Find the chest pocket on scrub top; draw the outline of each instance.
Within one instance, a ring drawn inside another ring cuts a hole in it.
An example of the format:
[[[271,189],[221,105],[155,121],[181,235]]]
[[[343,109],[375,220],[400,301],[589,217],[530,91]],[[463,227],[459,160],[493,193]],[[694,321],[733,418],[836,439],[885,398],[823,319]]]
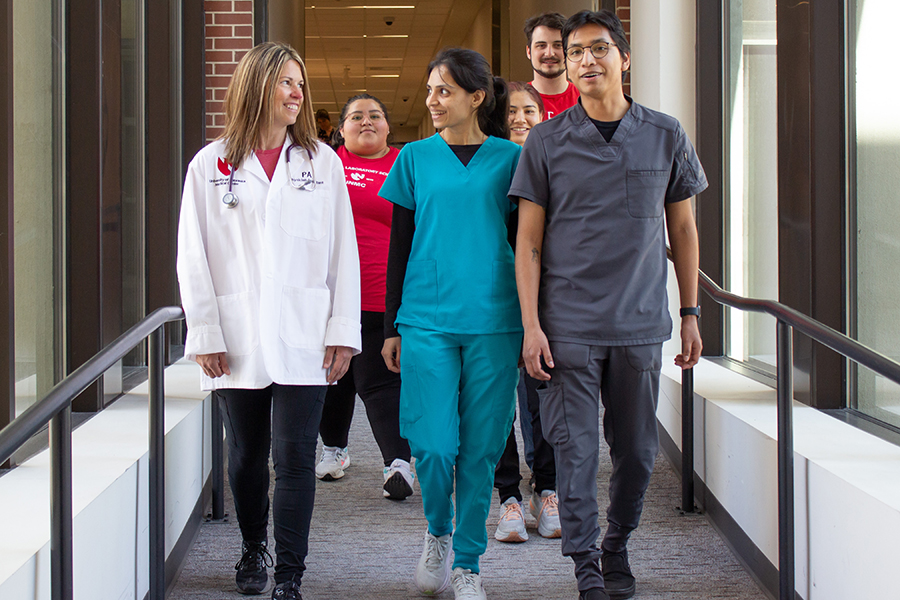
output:
[[[628,170],[626,174],[626,183],[627,205],[629,215],[636,218],[657,218],[662,217],[666,190],[670,174],[670,170]]]
[[[328,192],[324,189],[325,185],[318,185],[314,191],[297,190],[288,185],[281,190],[281,214],[280,223],[281,227],[287,234],[304,239],[317,241],[323,238],[327,232],[330,219]]]

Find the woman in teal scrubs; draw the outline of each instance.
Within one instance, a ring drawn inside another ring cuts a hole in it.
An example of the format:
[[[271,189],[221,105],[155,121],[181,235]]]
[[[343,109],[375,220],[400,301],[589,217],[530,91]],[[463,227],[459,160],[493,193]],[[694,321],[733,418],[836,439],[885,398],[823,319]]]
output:
[[[437,594],[452,583],[456,599],[485,599],[478,562],[487,545],[486,523],[491,497],[495,466],[503,450],[513,417],[522,331],[508,226],[514,207],[506,195],[519,158],[520,147],[509,141],[507,88],[502,79],[492,77],[487,61],[475,51],[450,47],[438,54],[429,66],[427,105],[439,134],[404,146],[379,194],[394,204],[389,260],[384,355],[388,368],[401,373],[401,434],[409,440],[420,483],[428,529],[414,580],[422,593]],[[456,493],[456,530],[451,494]],[[450,560],[451,538],[455,559]]]

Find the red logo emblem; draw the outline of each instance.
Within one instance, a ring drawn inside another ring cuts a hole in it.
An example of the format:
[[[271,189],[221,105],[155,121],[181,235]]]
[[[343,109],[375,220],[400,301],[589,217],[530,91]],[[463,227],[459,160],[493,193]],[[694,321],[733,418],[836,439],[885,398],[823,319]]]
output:
[[[223,175],[227,176],[231,174],[232,169],[232,165],[228,162],[222,158],[218,158],[217,165],[218,169]]]

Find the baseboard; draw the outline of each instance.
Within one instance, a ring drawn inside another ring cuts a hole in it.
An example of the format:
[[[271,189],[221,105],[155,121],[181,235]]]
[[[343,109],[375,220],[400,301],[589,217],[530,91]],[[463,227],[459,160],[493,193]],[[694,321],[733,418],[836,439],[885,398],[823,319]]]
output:
[[[714,527],[738,560],[770,599],[778,599],[779,579],[778,569],[754,543],[738,524],[695,472],[693,475],[696,500],[708,517]],[[680,450],[665,428],[660,423],[658,427],[661,450],[681,479],[681,465],[682,456]],[[795,600],[804,600],[801,596],[795,592]]]
[[[211,476],[208,476],[197,501],[180,536],[166,560],[165,569],[165,596],[168,596],[175,586],[185,565],[186,560],[198,537],[205,514],[205,509],[211,500],[212,491]],[[149,600],[149,591],[143,596],[143,600]]]

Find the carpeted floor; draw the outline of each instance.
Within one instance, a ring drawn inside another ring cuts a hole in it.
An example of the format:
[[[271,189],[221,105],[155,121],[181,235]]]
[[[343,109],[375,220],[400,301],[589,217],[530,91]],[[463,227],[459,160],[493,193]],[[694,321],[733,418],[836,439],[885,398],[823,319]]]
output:
[[[382,461],[365,416],[365,408],[359,400],[349,442],[352,464],[344,478],[333,483],[319,482],[310,538],[310,550],[302,586],[304,600],[395,599],[422,598],[411,580],[420,553],[426,525],[418,492],[404,502],[392,502],[381,497]],[[704,516],[682,516],[674,509],[680,502],[680,482],[666,460],[660,455],[646,500],[641,526],[634,533],[629,544],[630,563],[637,578],[637,598],[643,600],[764,600],[768,598],[747,574]],[[541,538],[528,514],[529,540],[522,544],[502,544],[492,539],[499,512],[496,491],[488,524],[489,543],[481,568],[489,600],[576,600],[578,596],[570,560],[560,556],[559,540]],[[239,557],[240,537],[234,517],[224,524],[205,523],[169,600],[246,599],[237,592],[233,582],[233,566]],[[604,445],[598,481],[601,510],[603,515],[610,464]],[[529,472],[523,461],[523,493],[526,489]],[[226,510],[233,516],[230,495],[226,500]],[[449,589],[439,596],[448,600],[454,596]]]

